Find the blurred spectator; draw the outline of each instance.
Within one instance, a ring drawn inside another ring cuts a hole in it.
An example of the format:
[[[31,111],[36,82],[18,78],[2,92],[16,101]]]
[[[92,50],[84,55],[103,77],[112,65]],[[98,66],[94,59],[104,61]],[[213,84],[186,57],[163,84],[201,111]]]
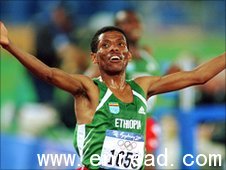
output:
[[[51,21],[47,23],[35,23],[36,32],[35,47],[36,53],[35,55],[43,62],[49,66],[54,67],[59,67],[60,65],[60,59],[57,55],[57,51],[56,50],[58,46],[58,49],[60,45],[64,44],[69,43],[69,37],[70,37],[69,33],[72,31],[73,27],[71,20],[65,9],[61,6],[57,6],[52,12],[51,19]],[[50,104],[53,100],[54,94],[54,87],[50,85],[45,83],[37,78],[33,76],[32,76],[38,100],[38,102],[45,103],[50,102]]]
[[[37,22],[35,23],[36,33],[36,48],[35,46],[36,52],[35,56],[37,56],[40,60],[46,64],[51,67],[61,67],[61,69],[69,73],[82,73],[86,69],[87,63],[87,58],[85,53],[76,45],[77,41],[75,33],[76,29],[72,13],[72,9],[67,4],[67,3],[62,1],[58,3],[51,13],[50,20],[48,23],[43,23],[43,21]],[[74,112],[73,107],[67,106],[70,105],[70,96],[61,91],[57,90],[52,86],[40,80],[34,76],[31,76],[35,87],[38,102],[43,103],[43,104],[47,103],[57,108],[60,113],[60,117],[64,124],[68,127],[74,127],[76,122],[75,116]],[[70,110],[64,108],[71,108]]]

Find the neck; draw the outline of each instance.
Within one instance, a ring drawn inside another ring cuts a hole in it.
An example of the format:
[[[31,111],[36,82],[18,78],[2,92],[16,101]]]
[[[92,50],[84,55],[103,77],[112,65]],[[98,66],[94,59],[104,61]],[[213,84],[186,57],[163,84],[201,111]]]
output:
[[[101,74],[101,76],[103,81],[103,83],[104,81],[107,86],[108,87],[111,89],[118,90],[124,90],[124,89],[126,86],[125,73],[117,75],[112,76],[112,75],[110,76],[106,74]]]

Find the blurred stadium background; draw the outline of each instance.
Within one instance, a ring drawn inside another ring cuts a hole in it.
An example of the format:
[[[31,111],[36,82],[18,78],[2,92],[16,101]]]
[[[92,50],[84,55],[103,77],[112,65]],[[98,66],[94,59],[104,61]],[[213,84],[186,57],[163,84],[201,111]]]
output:
[[[144,33],[141,43],[151,46],[153,50],[153,55],[160,64],[161,72],[165,72],[170,64],[175,63],[186,69],[190,69],[194,66],[225,51],[225,1],[109,1],[96,1],[67,1],[63,3],[75,26],[73,33],[76,40],[75,45],[85,53],[84,61],[89,60],[89,44],[92,33],[102,26],[112,25],[114,13],[121,9],[129,8],[135,10],[139,13],[144,24]],[[72,143],[73,135],[73,125],[76,123],[73,118],[73,112],[66,107],[73,109],[72,103],[66,103],[71,98],[59,89],[54,89],[54,100],[44,104],[40,103],[29,73],[14,59],[5,51],[1,49],[1,149],[1,169],[73,169],[73,167],[39,167],[37,159],[37,153],[75,153]],[[153,115],[160,125],[159,143],[158,153],[165,147],[169,148],[170,161],[174,163],[174,167],[158,167],[155,169],[185,169],[181,162],[181,155],[188,153],[196,155],[200,153],[207,155],[213,153],[222,154],[223,165],[215,167],[194,165],[186,169],[225,169],[225,71],[207,85],[202,87],[191,88],[178,92],[160,95],[154,110]],[[9,31],[10,39],[26,51],[36,54],[36,37],[39,26],[50,22],[53,9],[62,2],[56,1],[45,1],[41,0],[31,1],[11,1],[1,0],[0,5],[1,20],[5,23]],[[66,42],[61,39],[54,44],[57,49],[57,44]],[[67,111],[70,116],[66,115],[63,111]],[[84,69],[89,64],[85,63]],[[58,56],[62,54],[58,50]],[[66,66],[60,66],[67,70]]]

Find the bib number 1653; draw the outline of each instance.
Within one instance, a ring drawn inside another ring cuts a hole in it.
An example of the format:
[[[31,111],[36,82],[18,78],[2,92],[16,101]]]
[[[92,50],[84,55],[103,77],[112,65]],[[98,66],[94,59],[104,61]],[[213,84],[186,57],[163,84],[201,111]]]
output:
[[[138,154],[136,153],[121,151],[118,152],[114,149],[110,151],[111,155],[109,155],[109,159],[107,163],[110,166],[115,166],[123,168],[127,168],[131,167],[133,169],[137,169],[138,167]]]

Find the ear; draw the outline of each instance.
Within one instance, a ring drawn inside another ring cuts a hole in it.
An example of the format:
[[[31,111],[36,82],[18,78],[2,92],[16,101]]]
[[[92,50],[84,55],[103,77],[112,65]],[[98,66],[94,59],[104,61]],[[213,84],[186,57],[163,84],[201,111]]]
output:
[[[91,52],[90,54],[91,58],[93,64],[97,64],[97,58],[96,53]]]
[[[128,53],[128,61],[131,61],[132,59],[132,55],[130,51]]]

